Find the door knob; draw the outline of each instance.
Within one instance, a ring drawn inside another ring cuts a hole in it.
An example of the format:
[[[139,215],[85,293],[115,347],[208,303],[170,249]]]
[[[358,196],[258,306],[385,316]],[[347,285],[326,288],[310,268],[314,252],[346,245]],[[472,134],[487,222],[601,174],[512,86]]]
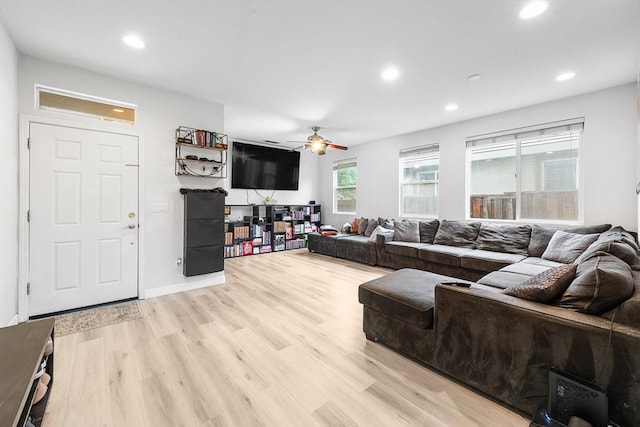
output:
[[[128,226],[123,227],[124,230],[126,228],[131,229],[135,229],[136,227],[136,225],[132,223],[133,224],[126,225]]]

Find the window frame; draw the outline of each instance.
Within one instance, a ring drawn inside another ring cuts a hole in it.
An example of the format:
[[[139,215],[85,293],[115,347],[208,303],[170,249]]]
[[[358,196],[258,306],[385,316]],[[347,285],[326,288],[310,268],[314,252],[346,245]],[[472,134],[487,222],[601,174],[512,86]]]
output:
[[[430,219],[439,218],[439,188],[440,166],[440,159],[439,144],[433,144],[422,146],[399,150],[399,202],[398,210],[400,218],[407,218]],[[404,189],[405,184],[404,177],[404,163],[419,161],[421,160],[437,160],[438,169],[435,175],[435,179],[417,183],[418,184],[435,184],[435,193],[436,197],[435,208],[435,212],[426,214],[416,214],[404,212],[404,196],[405,198]]]
[[[332,213],[334,214],[355,215],[357,208],[357,158],[350,158],[348,159],[337,160],[333,162],[332,180],[333,178],[332,203]],[[342,211],[338,211],[337,190],[341,190],[344,189],[354,189],[355,196],[354,211],[352,212]],[[354,168],[356,172],[356,184],[354,185],[342,186],[338,187],[337,176],[339,170],[345,169],[349,169]]]
[[[465,219],[471,221],[521,223],[530,223],[562,225],[580,225],[584,223],[584,190],[583,181],[584,177],[581,158],[583,154],[584,130],[584,117],[532,126],[523,128],[470,137],[466,138],[465,165],[466,180],[465,197]],[[576,189],[578,193],[577,207],[578,211],[578,218],[574,220],[550,219],[522,218],[522,192],[521,185],[522,157],[521,152],[522,142],[529,140],[536,135],[569,133],[572,132],[578,133],[576,164]],[[515,143],[516,155],[515,153],[516,195],[515,219],[481,218],[471,216],[471,155],[474,147],[471,143],[484,140],[492,140],[493,142],[482,144],[487,146],[505,144],[510,140]]]

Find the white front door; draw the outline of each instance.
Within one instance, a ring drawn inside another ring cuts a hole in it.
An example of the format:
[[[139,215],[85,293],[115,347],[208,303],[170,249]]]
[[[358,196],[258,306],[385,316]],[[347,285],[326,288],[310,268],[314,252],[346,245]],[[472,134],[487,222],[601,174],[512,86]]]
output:
[[[29,129],[30,136],[29,165],[30,176],[29,189],[30,197],[29,204],[30,216],[29,229],[30,279],[29,316],[43,314],[134,297],[138,295],[138,139],[134,136],[30,122]]]

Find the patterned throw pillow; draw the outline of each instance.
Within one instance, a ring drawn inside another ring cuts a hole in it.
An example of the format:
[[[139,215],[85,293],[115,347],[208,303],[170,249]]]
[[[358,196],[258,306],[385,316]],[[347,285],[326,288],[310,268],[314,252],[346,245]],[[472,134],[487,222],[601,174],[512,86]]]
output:
[[[567,232],[559,230],[555,232],[542,256],[543,259],[567,264],[572,263],[594,242],[598,239],[599,234],[579,234]]]
[[[552,301],[562,295],[565,290],[569,287],[576,274],[576,264],[568,264],[547,270],[519,284],[501,291],[505,294],[536,302],[545,303]]]
[[[360,220],[359,218],[355,218],[351,225],[350,233],[355,234],[357,234],[359,225],[360,224]]]

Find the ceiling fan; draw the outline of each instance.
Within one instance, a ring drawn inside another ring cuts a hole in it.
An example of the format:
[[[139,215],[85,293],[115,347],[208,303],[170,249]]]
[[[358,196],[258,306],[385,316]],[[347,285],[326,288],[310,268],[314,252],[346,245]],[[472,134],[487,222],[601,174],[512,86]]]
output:
[[[314,153],[320,155],[324,155],[327,148],[346,150],[348,149],[348,147],[335,144],[321,136],[316,133],[320,130],[320,126],[312,126],[311,129],[315,133],[307,138],[307,143],[305,143],[304,148],[311,150]]]

